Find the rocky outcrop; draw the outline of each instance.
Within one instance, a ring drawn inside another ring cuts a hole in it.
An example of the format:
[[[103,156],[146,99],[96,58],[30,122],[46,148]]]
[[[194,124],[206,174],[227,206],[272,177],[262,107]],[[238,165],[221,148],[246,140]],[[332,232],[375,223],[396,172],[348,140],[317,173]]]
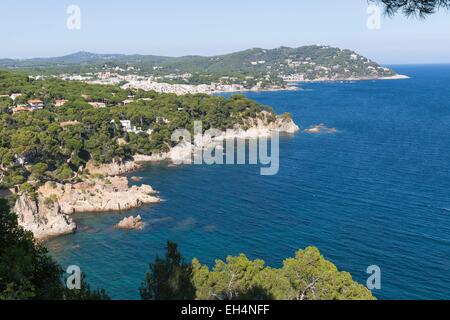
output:
[[[314,134],[319,134],[323,133],[330,134],[337,133],[337,129],[333,128],[329,128],[327,127],[323,124],[318,124],[320,125],[316,125],[309,127],[310,128],[304,130],[305,133]]]
[[[40,197],[36,200],[32,199],[27,195],[23,194],[17,198],[14,209],[18,217],[18,223],[25,229],[32,232],[37,240],[41,240],[65,234],[70,233],[76,230],[76,225],[69,216],[63,214],[58,203],[47,199],[47,201]]]
[[[299,126],[297,126],[291,118],[287,116],[282,116],[277,118],[274,124],[274,128],[271,130],[276,130],[280,132],[285,133],[293,134],[299,131],[300,130]]]
[[[246,120],[244,126],[236,126],[223,132],[219,132],[214,138],[206,135],[193,137],[193,143],[183,142],[172,148],[169,152],[150,155],[144,155],[138,154],[134,156],[132,160],[112,163],[108,164],[97,165],[91,160],[87,165],[88,172],[92,174],[97,174],[105,176],[113,176],[128,173],[142,168],[142,163],[159,162],[168,160],[176,164],[188,162],[192,155],[192,153],[215,144],[221,141],[231,139],[253,139],[261,137],[270,138],[273,132],[293,134],[301,130],[294,122],[291,117],[285,115],[276,117],[271,113],[264,111],[255,118],[250,118]]]
[[[158,162],[167,160],[170,158],[170,154],[168,153],[158,153],[160,154],[148,155],[142,155],[138,154],[133,157],[134,161],[139,164],[139,163],[152,162]]]
[[[279,116],[274,118],[273,114],[264,111],[260,113],[258,117],[246,119],[244,127],[239,125],[232,129],[229,129],[213,139],[215,141],[238,138],[236,139],[253,139],[263,137],[270,138],[273,132],[293,134],[300,130],[300,129],[294,122],[291,117],[287,115]]]
[[[23,195],[19,196],[15,204],[14,210],[18,216],[18,221],[21,226],[33,233],[36,239],[44,239],[70,233],[76,230],[76,225],[69,216],[74,213],[124,211],[140,207],[145,204],[159,203],[160,199],[155,195],[155,191],[149,185],[135,186],[129,187],[127,178],[115,176],[106,178],[92,178],[86,181],[74,184],[61,184],[48,182],[38,189],[37,200],[32,200],[29,196]]]
[[[121,175],[133,171],[140,169],[142,167],[135,161],[121,161],[119,162],[115,161],[110,164],[102,164],[100,165],[95,163],[95,162],[91,160],[86,164],[86,168],[91,175],[114,176]]]
[[[140,207],[145,204],[159,203],[160,199],[155,195],[155,191],[147,185],[129,187],[127,178],[118,176],[142,168],[141,163],[169,160],[175,163],[183,163],[184,159],[191,158],[192,153],[227,139],[249,139],[261,137],[270,137],[273,132],[295,133],[300,129],[293,121],[291,117],[286,115],[277,117],[268,112],[262,112],[255,118],[249,118],[242,126],[238,126],[225,132],[220,132],[214,137],[203,137],[199,139],[194,139],[193,144],[185,142],[173,148],[168,152],[149,156],[143,155],[136,155],[133,160],[116,162],[110,164],[98,165],[91,161],[85,166],[91,177],[82,182],[63,184],[48,182],[39,188],[37,197],[35,201],[24,195],[19,196],[15,205],[15,211],[19,218],[19,222],[24,228],[33,232],[36,238],[42,239],[72,232],[76,229],[76,225],[68,215],[75,213],[124,211]],[[139,227],[142,221],[137,218],[130,217],[123,221],[123,226]]]
[[[126,218],[125,218],[115,226],[119,229],[130,230],[141,230],[144,228],[144,224],[140,215],[139,215],[136,217],[131,216]]]
[[[119,162],[115,162],[111,164],[96,165],[92,160],[87,164],[87,168],[90,174],[97,174],[105,176],[113,176],[128,173],[142,168],[142,163],[159,162],[168,160],[176,164],[180,164],[189,162],[193,152],[215,145],[221,141],[231,139],[253,139],[261,137],[271,138],[272,132],[294,134],[300,130],[289,115],[276,116],[272,113],[264,111],[254,118],[249,118],[245,121],[244,126],[238,125],[223,132],[219,132],[214,138],[206,135],[193,137],[193,143],[183,142],[172,148],[169,152],[150,155],[135,155],[132,160]]]
[[[155,192],[149,185],[135,186],[129,187],[127,178],[116,176],[102,179],[97,178],[74,184],[64,184],[66,185],[47,183],[38,190],[41,197],[57,197],[62,212],[66,214],[92,212],[101,212],[124,211],[140,207],[145,204],[159,203],[160,199],[155,196]]]

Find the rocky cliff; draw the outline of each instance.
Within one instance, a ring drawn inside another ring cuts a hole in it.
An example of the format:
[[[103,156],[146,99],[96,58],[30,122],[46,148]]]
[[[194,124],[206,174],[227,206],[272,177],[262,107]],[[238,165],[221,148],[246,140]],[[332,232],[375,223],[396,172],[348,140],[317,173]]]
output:
[[[74,213],[123,211],[139,207],[145,204],[159,203],[160,199],[155,195],[155,191],[147,185],[129,187],[127,178],[118,176],[141,168],[141,163],[148,162],[168,160],[178,163],[196,151],[218,141],[235,138],[242,139],[249,139],[261,137],[270,137],[272,132],[295,133],[300,129],[288,115],[276,117],[272,114],[267,112],[262,112],[255,118],[250,118],[241,125],[222,133],[213,139],[204,136],[199,143],[179,145],[173,148],[167,153],[149,156],[137,155],[130,161],[115,162],[111,164],[98,165],[91,161],[87,164],[86,168],[91,177],[82,182],[63,184],[48,182],[38,189],[37,199],[33,200],[28,195],[19,195],[15,205],[15,211],[19,218],[19,223],[26,229],[32,231],[37,239],[43,239],[73,232],[77,227],[69,216]]]
[[[139,169],[140,165],[136,162],[130,161],[115,161],[111,164],[101,165],[96,164],[94,161],[90,160],[86,165],[87,172],[92,175],[115,176],[124,174],[128,172],[134,171]]]
[[[40,240],[65,234],[70,233],[76,230],[76,226],[70,217],[62,213],[61,209],[58,202],[45,201],[43,198],[33,199],[28,196],[23,194],[17,198],[14,209],[18,217],[19,224],[27,230],[32,232],[36,239]]]
[[[128,210],[139,207],[145,204],[159,203],[160,199],[155,196],[155,192],[149,185],[135,186],[129,187],[128,181],[126,177],[113,176],[106,178],[93,178],[86,181],[74,184],[66,184],[64,185],[51,183],[47,183],[39,189],[40,197],[45,198],[57,197],[62,213],[66,214],[92,212],[100,212],[121,211]]]
[[[86,181],[74,184],[61,184],[48,182],[38,189],[37,199],[35,200],[26,195],[19,196],[16,202],[14,209],[18,216],[19,223],[26,229],[32,232],[38,240],[53,237],[72,232],[77,228],[69,215],[75,213],[124,211],[139,207],[145,204],[159,203],[160,199],[155,195],[155,191],[149,185],[135,186],[129,187],[127,178],[115,176],[107,178],[92,178]]]

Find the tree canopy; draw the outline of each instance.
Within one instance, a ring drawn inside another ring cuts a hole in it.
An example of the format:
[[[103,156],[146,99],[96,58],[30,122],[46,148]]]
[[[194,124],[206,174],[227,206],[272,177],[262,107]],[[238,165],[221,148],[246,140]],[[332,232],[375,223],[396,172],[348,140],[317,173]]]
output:
[[[55,79],[33,80],[22,74],[0,71],[0,94],[23,93],[14,103],[18,104],[29,99],[41,99],[45,104],[45,109],[26,112],[22,111],[13,113],[13,103],[9,98],[0,100],[0,188],[16,186],[30,180],[41,181],[70,181],[78,176],[87,162],[92,159],[99,163],[110,163],[115,160],[124,160],[136,154],[148,155],[166,151],[175,143],[171,139],[171,133],[178,128],[192,129],[195,121],[202,121],[204,130],[214,127],[222,130],[244,123],[244,119],[255,117],[263,110],[272,112],[270,108],[261,105],[238,94],[229,98],[204,95],[193,95],[177,96],[173,94],[161,94],[139,90],[124,90],[117,86],[94,85],[73,81],[66,81]],[[123,129],[120,120],[129,120],[136,130],[131,132]],[[95,108],[88,102],[101,102],[106,104],[106,108]],[[55,106],[55,99],[66,99],[64,106]],[[134,101],[126,105],[121,103],[131,95]],[[152,133],[148,134],[150,128]]]
[[[401,12],[407,16],[417,16],[423,18],[430,14],[434,13],[439,9],[450,9],[450,0],[369,0],[372,2],[382,3],[384,5],[387,15],[393,15],[397,13],[397,12]]]
[[[140,293],[143,300],[191,300],[195,298],[195,289],[191,280],[192,270],[192,265],[184,262],[178,249],[176,244],[168,241],[165,259],[157,257],[154,263],[150,264],[149,271],[146,275],[145,280],[140,289]]]
[[[243,254],[236,257],[229,256],[225,261],[217,260],[211,271],[206,265],[202,265],[197,259],[193,260],[191,265],[184,263],[174,243],[168,243],[166,257],[163,261],[159,257],[150,265],[150,269],[141,288],[141,296],[145,299],[183,299],[216,300],[369,300],[376,299],[367,288],[353,280],[350,274],[346,272],[340,272],[334,264],[324,258],[316,247],[312,247],[298,251],[295,257],[286,259],[280,269],[266,267],[263,260],[250,260]]]
[[[0,198],[0,300],[97,300],[108,299],[107,294],[102,290],[91,290],[88,284],[82,278],[80,290],[70,290],[66,288],[62,269],[52,258],[48,253],[45,247],[39,244],[35,243],[32,233],[26,231],[18,225],[16,215],[10,211],[9,206],[6,200]]]

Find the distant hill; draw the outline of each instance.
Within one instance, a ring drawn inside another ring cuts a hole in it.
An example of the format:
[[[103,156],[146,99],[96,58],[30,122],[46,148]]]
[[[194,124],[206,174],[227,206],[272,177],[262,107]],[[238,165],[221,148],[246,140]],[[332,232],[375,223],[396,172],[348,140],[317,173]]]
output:
[[[297,48],[282,47],[274,49],[266,49],[256,48],[234,53],[209,57],[197,56],[169,57],[145,55],[99,54],[84,52],[80,52],[61,57],[49,58],[37,58],[21,60],[5,59],[0,60],[0,68],[15,69],[22,69],[35,73],[50,74],[73,73],[84,74],[89,73],[93,74],[104,71],[113,71],[121,73],[133,73],[141,75],[153,75],[172,82],[189,83],[204,83],[232,78],[233,81],[246,82],[265,81],[272,84],[288,81],[303,80],[322,80],[368,79],[393,76],[395,71],[382,67],[375,62],[360,55],[354,51],[326,46],[304,46]]]

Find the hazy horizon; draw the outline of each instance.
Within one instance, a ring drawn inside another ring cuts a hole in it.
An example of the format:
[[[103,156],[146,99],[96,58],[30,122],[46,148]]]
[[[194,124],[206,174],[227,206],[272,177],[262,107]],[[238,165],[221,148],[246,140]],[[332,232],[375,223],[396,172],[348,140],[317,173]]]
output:
[[[158,56],[176,58],[191,56],[211,57],[229,54],[252,49],[264,49],[268,50],[275,49],[282,46],[272,48],[249,48],[237,51],[229,52],[225,52],[215,55],[188,54],[186,55],[166,55],[166,56],[149,53],[132,53],[110,52],[94,52],[85,50],[81,50],[74,52],[62,53],[64,54],[53,56],[37,56],[21,58],[7,57],[1,57],[0,55],[0,60],[6,59],[19,60],[44,59],[59,58],[76,54],[82,53],[86,53],[98,55],[118,55],[131,56],[135,55],[146,56]],[[375,60],[375,62],[378,62],[382,65],[400,66],[417,65],[446,65],[450,64],[450,61],[434,62],[419,62],[397,63],[382,63]],[[348,49],[353,50],[352,48],[339,48],[342,49]]]
[[[180,56],[193,55],[212,56],[245,50],[256,47],[269,49],[281,46],[298,47],[306,45],[319,44],[353,50],[381,64],[425,64],[450,63],[450,12],[440,11],[424,20],[406,18],[400,14],[390,18],[381,15],[380,29],[369,29],[367,23],[371,14],[366,0],[349,0],[341,3],[331,0],[304,1],[282,0],[272,3],[261,3],[255,0],[243,1],[230,0],[226,3],[213,3],[203,0],[188,3],[178,0],[168,0],[162,3],[137,0],[130,0],[126,2],[115,2],[78,0],[73,2],[44,0],[38,2],[5,0],[0,3],[0,10],[5,13],[0,21],[0,30],[9,30],[1,35],[5,44],[0,50],[0,58],[24,59],[39,57],[57,57],[80,51],[117,54],[136,54],[166,56]],[[80,29],[67,28],[67,20],[71,15],[66,9],[75,4],[80,10]]]

